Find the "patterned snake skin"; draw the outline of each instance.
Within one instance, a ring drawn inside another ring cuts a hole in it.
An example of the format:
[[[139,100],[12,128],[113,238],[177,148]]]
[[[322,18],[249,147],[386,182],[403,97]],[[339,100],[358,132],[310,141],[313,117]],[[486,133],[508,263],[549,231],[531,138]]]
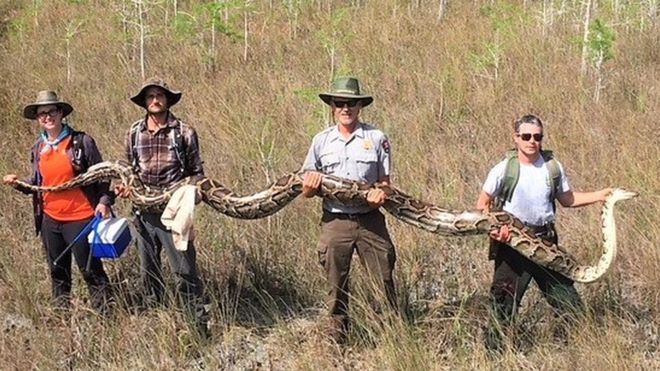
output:
[[[505,211],[483,213],[479,211],[456,211],[444,209],[416,199],[391,186],[360,183],[328,175],[323,175],[319,196],[350,204],[366,204],[366,193],[375,186],[387,193],[387,200],[383,207],[396,218],[430,232],[445,236],[462,236],[483,234],[507,224],[512,236],[509,244],[517,251],[534,262],[557,272],[575,281],[586,283],[599,279],[608,269],[616,255],[616,231],[614,215],[614,203],[634,197],[635,193],[616,188],[604,205],[602,212],[603,254],[595,266],[581,265],[563,248],[536,237],[521,221]],[[123,161],[106,161],[90,167],[88,171],[67,182],[55,187],[39,187],[19,182],[21,186],[34,191],[59,191],[90,184],[102,180],[118,179],[131,190],[129,197],[137,208],[147,208],[166,204],[177,189],[183,185],[195,185],[202,200],[216,210],[230,217],[242,219],[257,219],[273,215],[302,193],[302,173],[291,173],[281,177],[266,190],[246,196],[239,196],[215,180],[205,177],[188,177],[164,189],[149,187],[142,183],[129,164]]]

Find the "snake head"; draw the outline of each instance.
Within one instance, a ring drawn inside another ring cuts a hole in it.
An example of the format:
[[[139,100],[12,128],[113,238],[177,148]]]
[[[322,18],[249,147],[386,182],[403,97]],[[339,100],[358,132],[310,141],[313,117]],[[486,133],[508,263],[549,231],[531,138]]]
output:
[[[639,194],[638,193],[621,188],[614,188],[612,192],[608,198],[613,198],[618,201],[619,200],[624,200],[633,198],[638,196]]]

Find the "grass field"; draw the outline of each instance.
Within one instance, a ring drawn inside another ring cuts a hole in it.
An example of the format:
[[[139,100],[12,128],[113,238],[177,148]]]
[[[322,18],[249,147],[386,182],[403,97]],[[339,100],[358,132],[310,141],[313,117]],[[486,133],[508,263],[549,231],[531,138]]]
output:
[[[553,337],[554,320],[550,308],[533,284],[522,304],[517,339],[502,355],[490,356],[482,344],[492,263],[487,260],[487,238],[440,238],[387,217],[398,255],[395,275],[403,317],[376,318],[364,303],[362,268],[354,268],[352,315],[356,323],[344,350],[324,338],[316,325],[323,316],[324,279],[316,257],[320,200],[298,200],[276,215],[261,221],[235,221],[200,205],[196,218],[198,261],[212,304],[214,341],[203,346],[192,336],[176,306],[139,313],[133,304],[139,289],[139,264],[134,247],[122,259],[105,264],[121,303],[113,319],[101,319],[88,307],[86,290],[76,270],[74,309],[67,315],[53,312],[49,304],[50,285],[40,240],[33,235],[30,199],[5,186],[0,187],[0,369],[310,369],[424,370],[429,369],[660,369],[660,143],[657,132],[660,109],[660,5],[657,0],[429,1],[377,0],[199,1],[173,0],[3,0],[0,11],[0,173],[29,174],[29,149],[37,135],[36,125],[20,116],[24,105],[33,101],[38,90],[54,89],[75,108],[70,122],[95,137],[106,160],[122,158],[124,133],[143,112],[129,100],[146,77],[159,75],[185,94],[173,111],[198,130],[206,173],[242,194],[260,190],[280,175],[300,168],[313,135],[327,126],[328,110],[318,97],[336,75],[356,75],[376,101],[361,116],[388,133],[394,151],[394,184],[410,193],[447,208],[472,209],[487,172],[511,145],[512,120],[526,113],[537,113],[546,123],[546,148],[553,149],[567,170],[574,190],[593,190],[615,185],[639,192],[639,198],[617,205],[618,257],[607,275],[595,284],[577,285],[590,313],[564,344]],[[560,243],[586,264],[600,257],[599,205],[559,212]],[[119,201],[120,214],[127,216],[130,204]]]

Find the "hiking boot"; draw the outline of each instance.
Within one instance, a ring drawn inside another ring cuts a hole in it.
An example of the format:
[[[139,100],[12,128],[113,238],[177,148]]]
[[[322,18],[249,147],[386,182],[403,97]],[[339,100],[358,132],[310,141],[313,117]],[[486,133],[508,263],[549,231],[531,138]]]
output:
[[[208,322],[197,322],[195,325],[195,330],[197,334],[202,342],[209,342],[212,338],[212,333]]]

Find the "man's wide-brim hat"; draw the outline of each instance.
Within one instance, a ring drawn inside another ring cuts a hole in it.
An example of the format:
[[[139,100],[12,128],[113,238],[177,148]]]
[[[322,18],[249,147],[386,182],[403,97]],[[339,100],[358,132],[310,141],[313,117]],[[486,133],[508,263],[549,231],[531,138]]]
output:
[[[134,103],[146,109],[145,95],[148,88],[152,87],[156,87],[160,88],[164,91],[167,98],[167,102],[168,108],[173,106],[181,100],[182,92],[174,90],[169,87],[166,82],[161,79],[157,78],[150,78],[143,84],[138,93],[134,96],[130,98]]]
[[[35,102],[28,105],[24,107],[23,112],[23,116],[28,119],[37,120],[37,111],[38,107],[42,106],[53,105],[57,106],[62,112],[62,117],[66,117],[68,115],[73,111],[73,107],[69,104],[59,99],[55,91],[46,90],[38,92]]]
[[[365,107],[373,102],[373,98],[368,95],[363,95],[360,90],[359,82],[356,78],[350,77],[341,77],[334,80],[331,87],[331,91],[319,94],[319,96],[326,104],[331,105],[333,99],[338,98],[349,100],[357,100],[361,101],[361,106]]]

